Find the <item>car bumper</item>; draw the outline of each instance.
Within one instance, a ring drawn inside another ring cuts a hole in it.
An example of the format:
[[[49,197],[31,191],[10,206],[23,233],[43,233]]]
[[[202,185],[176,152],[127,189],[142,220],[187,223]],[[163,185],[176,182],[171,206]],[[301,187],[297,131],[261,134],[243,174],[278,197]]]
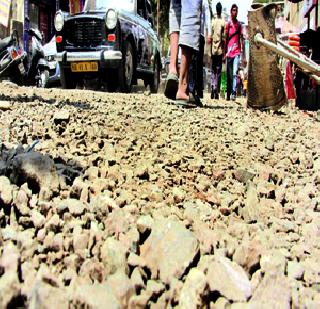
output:
[[[119,51],[114,51],[108,50],[110,51],[104,51],[82,52],[66,52],[66,51],[59,53],[56,54],[55,59],[59,62],[65,62],[86,61],[104,61],[117,60],[121,60],[122,58],[122,53]]]

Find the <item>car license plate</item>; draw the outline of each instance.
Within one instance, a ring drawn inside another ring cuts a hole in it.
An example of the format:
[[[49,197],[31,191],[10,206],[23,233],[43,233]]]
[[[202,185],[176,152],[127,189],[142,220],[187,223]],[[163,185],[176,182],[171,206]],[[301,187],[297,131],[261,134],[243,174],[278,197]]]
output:
[[[21,74],[24,74],[25,72],[24,66],[22,62],[21,61],[18,65],[19,71],[20,69]]]
[[[72,63],[71,64],[71,71],[74,72],[94,72],[98,71],[98,62],[74,62]]]

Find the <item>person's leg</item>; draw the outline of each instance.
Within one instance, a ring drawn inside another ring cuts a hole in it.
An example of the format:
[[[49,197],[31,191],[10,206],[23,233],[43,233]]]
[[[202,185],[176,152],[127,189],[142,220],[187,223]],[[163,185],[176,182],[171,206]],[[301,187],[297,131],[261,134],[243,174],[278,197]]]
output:
[[[176,97],[176,99],[188,100],[189,99],[188,90],[187,92],[188,87],[189,69],[189,67],[193,51],[190,47],[186,46],[181,46],[181,58],[180,71],[180,75],[178,87],[178,91]]]
[[[169,72],[175,74],[177,74],[177,63],[179,48],[178,43],[179,45],[179,35],[181,23],[181,0],[171,0],[170,2],[169,15],[169,22],[170,44],[170,57]]]
[[[205,40],[203,36],[201,34],[200,37],[199,50],[196,57],[197,61],[197,65],[196,66],[197,70],[196,81],[196,89],[197,95],[201,98],[203,98],[203,62],[204,50]]]
[[[211,99],[213,99],[217,90],[217,81],[218,83],[217,76],[217,63],[218,57],[217,55],[213,55],[211,59],[212,59],[212,71],[211,88]]]
[[[232,91],[232,87],[233,69],[233,62],[234,58],[228,57],[227,58],[227,100],[230,100],[230,96]]]
[[[234,57],[233,63],[232,80],[232,94],[234,100],[236,98],[237,90],[237,74],[240,62],[240,55],[238,55]]]
[[[193,54],[191,57],[191,59],[189,67],[189,73],[188,84],[188,88],[189,92],[193,92],[193,94],[196,90],[196,84],[197,74],[196,70],[197,66],[196,61],[197,61],[196,56],[197,55],[193,53]]]
[[[199,51],[200,28],[201,14],[201,10],[202,0],[181,0],[181,21],[179,42],[181,49],[182,54],[181,59],[180,74],[178,91],[176,97],[176,99],[188,100],[189,97],[187,89],[188,83],[189,67],[193,50]]]
[[[167,98],[174,100],[178,89],[178,77],[177,64],[179,48],[178,44],[179,42],[179,37],[181,18],[181,0],[170,0],[169,21],[170,45],[170,55],[169,70],[165,86],[164,93]]]
[[[218,55],[217,58],[217,63],[216,68],[217,74],[216,72],[217,78],[217,89],[216,87],[217,92],[216,92],[217,94],[216,99],[220,99],[219,98],[221,87],[221,80],[222,64],[222,57],[223,57],[222,55]]]
[[[172,32],[170,35],[170,58],[169,69],[169,73],[173,74],[178,75],[177,68],[177,64],[179,48],[178,44],[179,40],[179,32]]]

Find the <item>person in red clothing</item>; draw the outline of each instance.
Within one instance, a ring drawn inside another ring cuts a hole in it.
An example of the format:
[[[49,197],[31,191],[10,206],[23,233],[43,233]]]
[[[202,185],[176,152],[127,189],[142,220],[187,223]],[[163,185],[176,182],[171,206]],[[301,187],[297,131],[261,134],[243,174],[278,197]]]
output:
[[[231,8],[231,18],[228,22],[226,26],[225,47],[224,53],[224,57],[227,61],[227,100],[236,100],[237,73],[240,62],[240,56],[242,51],[243,63],[246,66],[247,61],[246,60],[244,39],[243,38],[243,28],[241,23],[237,20],[238,8],[236,4],[233,4]]]

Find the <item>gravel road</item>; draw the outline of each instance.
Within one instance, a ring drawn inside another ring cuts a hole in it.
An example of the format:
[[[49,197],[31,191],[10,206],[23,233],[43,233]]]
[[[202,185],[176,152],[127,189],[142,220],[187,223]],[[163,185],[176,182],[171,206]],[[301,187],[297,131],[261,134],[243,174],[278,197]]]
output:
[[[320,308],[320,144],[320,114],[284,107],[277,113],[247,109],[243,99],[233,102],[210,100],[206,93],[204,108],[183,109],[172,104],[161,94],[154,95],[149,93],[116,94],[79,90],[41,89],[18,87],[5,81],[0,86],[0,307],[58,308],[164,308],[177,306],[184,308]]]

